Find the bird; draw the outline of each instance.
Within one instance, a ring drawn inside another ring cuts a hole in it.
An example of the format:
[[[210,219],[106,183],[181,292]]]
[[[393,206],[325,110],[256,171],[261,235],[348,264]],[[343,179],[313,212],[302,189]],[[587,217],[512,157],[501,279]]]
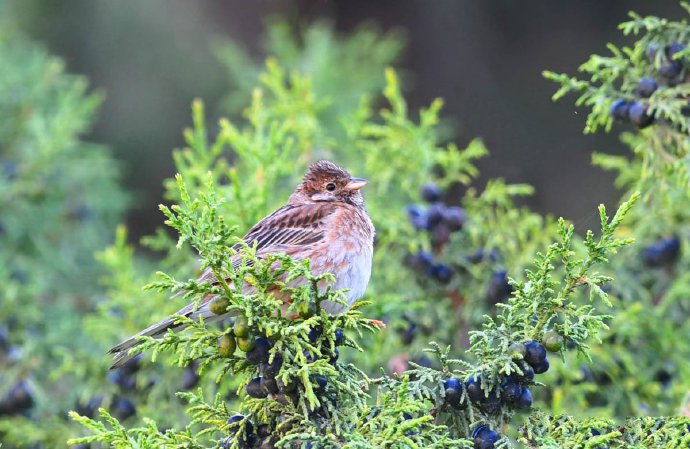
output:
[[[369,183],[365,179],[353,177],[349,172],[332,162],[323,160],[311,164],[303,178],[285,204],[250,228],[242,240],[249,246],[256,245],[256,256],[260,259],[273,254],[284,254],[295,260],[309,259],[311,272],[315,275],[330,273],[336,278],[331,287],[338,290],[345,290],[347,305],[326,300],[321,304],[328,314],[336,315],[348,310],[365,292],[371,276],[375,228],[366,210],[361,189]],[[123,341],[107,351],[115,356],[111,369],[119,368],[134,356],[129,354],[130,350],[143,342],[139,337],[146,336],[160,338],[170,329],[177,331],[187,326],[176,323],[177,318],[173,316],[162,320]],[[192,302],[173,315],[198,319],[201,315],[205,322],[223,320],[232,314],[216,315],[210,311],[210,304],[215,296],[207,295],[196,305]],[[236,268],[242,263],[242,256],[238,252],[241,247],[238,243],[229,251],[228,266]],[[198,277],[198,282],[219,282],[209,268]],[[251,286],[243,286],[243,294],[252,293]],[[290,298],[280,298],[287,302]]]

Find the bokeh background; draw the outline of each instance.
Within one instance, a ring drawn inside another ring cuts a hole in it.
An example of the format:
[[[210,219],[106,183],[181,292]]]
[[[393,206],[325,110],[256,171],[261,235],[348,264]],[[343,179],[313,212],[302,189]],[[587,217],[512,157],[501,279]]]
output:
[[[542,69],[573,73],[590,53],[607,52],[601,42],[622,41],[616,25],[625,19],[628,10],[676,18],[680,12],[676,1],[637,0],[516,2],[508,0],[365,1],[359,0],[284,1],[150,0],[142,2],[119,2],[104,0],[74,0],[67,2],[49,2],[38,0],[4,0],[3,14],[10,14],[23,31],[66,60],[69,71],[86,75],[107,97],[95,126],[87,138],[110,146],[116,158],[122,161],[126,185],[136,200],[127,220],[133,238],[150,233],[163,221],[156,206],[161,200],[163,179],[174,172],[170,151],[182,145],[182,129],[190,124],[190,103],[195,97],[203,98],[215,118],[222,114],[221,99],[234,86],[213,51],[214,44],[233,39],[260,62],[265,56],[262,45],[266,21],[279,16],[300,27],[318,19],[330,20],[339,31],[347,32],[368,21],[385,30],[401,30],[408,44],[398,64],[404,76],[409,102],[416,109],[436,97],[445,98],[444,113],[460,146],[476,136],[484,139],[492,155],[479,163],[483,179],[499,177],[535,185],[537,194],[525,201],[537,211],[567,216],[579,226],[590,226],[597,218],[591,213],[599,202],[617,202],[618,194],[612,189],[612,176],[590,165],[591,151],[624,152],[614,136],[583,136],[584,113],[567,102],[551,103],[555,86],[541,77]]]

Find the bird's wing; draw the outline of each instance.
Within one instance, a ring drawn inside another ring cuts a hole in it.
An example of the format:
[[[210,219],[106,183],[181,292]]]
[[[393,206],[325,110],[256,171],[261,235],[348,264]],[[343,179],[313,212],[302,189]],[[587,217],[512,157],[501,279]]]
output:
[[[293,205],[285,205],[260,221],[250,229],[242,240],[250,246],[256,245],[256,251],[258,256],[269,254],[283,253],[292,255],[304,248],[318,244],[326,238],[326,223],[336,211],[336,205],[327,203],[317,203],[313,204]],[[210,270],[206,270],[199,278],[198,282],[214,281],[215,277]],[[242,261],[241,255],[235,255],[230,258],[230,264],[233,269],[238,269]],[[242,248],[239,244],[232,248],[237,252]]]
[[[326,222],[331,219],[336,211],[336,206],[328,203],[319,203],[300,205],[286,205],[265,218],[251,228],[243,239],[250,246],[256,244],[258,258],[268,254],[283,253],[291,255],[297,254],[302,250],[322,242],[326,237]],[[175,326],[175,318],[169,317],[155,324],[124,341],[113,348],[109,352],[115,354],[115,360],[111,369],[121,366],[133,357],[129,354],[129,350],[142,342],[137,337],[144,336],[159,337],[170,329],[177,329],[185,326]],[[200,315],[204,316],[205,322],[222,318],[210,312],[209,305],[214,295],[208,295],[201,300],[199,304],[190,303],[174,314],[195,319]],[[217,282],[212,270],[207,269],[199,278],[197,282]],[[241,255],[235,255],[230,258],[229,262],[233,269],[238,268],[242,261]],[[241,250],[241,245],[237,245],[233,248],[237,251]]]

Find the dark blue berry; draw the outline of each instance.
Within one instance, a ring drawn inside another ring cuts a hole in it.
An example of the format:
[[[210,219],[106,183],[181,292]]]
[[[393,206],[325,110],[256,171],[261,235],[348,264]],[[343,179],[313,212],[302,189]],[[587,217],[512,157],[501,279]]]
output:
[[[117,385],[124,391],[132,391],[136,390],[137,385],[136,380],[133,374],[127,373],[119,370],[108,373],[107,380]]]
[[[663,267],[672,265],[678,260],[680,253],[680,240],[676,237],[670,237],[672,238],[667,238],[645,248],[643,256],[643,261],[647,266],[655,268]]]
[[[478,402],[484,398],[484,393],[481,387],[481,376],[473,376],[470,380],[466,382],[466,386],[467,394],[469,398],[472,402]]]
[[[339,358],[339,352],[338,348],[335,348],[333,352],[330,354],[329,363],[331,364],[335,364]]]
[[[282,366],[283,360],[282,355],[278,353],[273,357],[273,361],[270,363],[266,362],[262,364],[260,368],[261,372],[264,377],[275,378],[279,373]]]
[[[26,380],[21,380],[12,386],[12,387],[0,401],[0,416],[5,415],[11,415],[20,414],[30,409],[34,404],[33,390]]]
[[[451,406],[455,408],[459,408],[462,404],[462,382],[457,379],[449,379],[444,382],[444,387],[445,401]]]
[[[316,384],[316,389],[319,390],[324,390],[326,387],[328,383],[328,379],[322,376],[316,376],[314,380],[315,380]]]
[[[421,250],[416,253],[408,254],[405,258],[405,264],[414,270],[425,273],[429,270],[433,263],[433,257],[430,253],[426,251]]]
[[[656,80],[650,77],[643,77],[640,81],[636,89],[636,93],[640,96],[646,98],[650,97],[657,89],[658,87]]]
[[[660,65],[658,70],[660,75],[670,81],[675,81],[677,77],[681,74],[683,67],[682,62],[675,60],[664,60]]]
[[[647,48],[645,52],[645,55],[649,62],[654,62],[655,59],[659,49],[659,46],[656,44],[650,44]]]
[[[495,445],[499,438],[499,436],[497,432],[488,428],[488,425],[487,428],[480,431],[474,438],[474,449],[494,449]]]
[[[427,211],[427,215],[429,226],[432,228],[439,224],[444,220],[446,209],[445,205],[441,203],[435,203],[430,205]]]
[[[665,362],[664,367],[657,371],[654,377],[654,380],[660,383],[663,388],[668,388],[670,385],[673,378],[673,374],[676,370],[674,364],[671,362]]]
[[[430,266],[433,262],[433,257],[430,252],[424,251],[422,250],[417,253],[417,255],[422,265],[426,267]]]
[[[121,421],[126,419],[136,414],[136,408],[134,404],[129,400],[122,397],[116,396],[113,400],[111,407],[113,410],[113,414],[117,419]]]
[[[467,216],[465,212],[462,208],[453,206],[446,209],[445,218],[445,222],[451,232],[459,231],[464,225],[467,219]]]
[[[492,262],[496,261],[498,257],[498,252],[494,249],[488,250],[486,251],[482,249],[478,249],[475,253],[467,257],[468,262],[473,264],[477,264],[481,262],[488,261],[492,261]]]
[[[472,438],[476,438],[480,436],[482,434],[488,431],[490,431],[490,427],[487,425],[479,425],[472,430],[471,435]]]
[[[338,329],[337,329],[334,334],[335,338],[335,345],[338,346],[342,345],[344,341],[344,334],[342,330]]]
[[[131,375],[139,371],[140,367],[140,363],[143,357],[142,353],[137,355],[133,357],[123,364],[118,370],[120,372],[124,374]]]
[[[181,390],[189,390],[195,387],[198,383],[200,379],[198,374],[194,365],[189,365],[184,371],[182,380],[181,385]]]
[[[268,394],[276,394],[279,392],[279,388],[275,379],[266,377],[261,377],[260,384],[261,388]]]
[[[516,383],[509,381],[502,383],[502,392],[501,397],[503,401],[507,404],[511,404],[515,402],[519,398],[522,393],[523,387]]]
[[[420,206],[414,205],[408,205],[407,208],[408,217],[410,222],[417,231],[425,230],[429,229],[429,224],[427,212]]]
[[[522,390],[521,394],[515,402],[515,407],[520,410],[523,410],[531,407],[533,400],[531,392],[529,388],[524,387]]]
[[[103,396],[92,396],[85,404],[81,403],[75,407],[75,410],[79,415],[88,417],[89,418],[93,418],[96,412],[101,405],[103,401]]]
[[[443,387],[444,385],[444,389],[447,389],[452,388],[461,391],[462,389],[462,383],[461,381],[457,379],[452,378],[445,381]]]
[[[261,385],[261,377],[252,378],[245,388],[246,392],[250,397],[257,398],[264,398],[268,395],[264,390]]]
[[[549,370],[550,364],[547,358],[545,358],[542,363],[539,364],[533,367],[534,369],[534,373],[536,374],[540,374],[544,373]]]
[[[227,421],[227,424],[231,424],[230,425],[241,422],[245,417],[245,415],[239,414],[235,414],[231,416],[230,416]],[[232,427],[233,426],[229,427],[232,428]]]
[[[517,383],[529,383],[533,381],[535,373],[533,367],[528,363],[524,360],[522,360],[515,362],[522,373],[522,374],[518,373],[517,371],[510,374],[509,379]]]
[[[412,343],[417,334],[417,325],[413,322],[409,322],[407,328],[399,330],[401,336],[401,340],[403,344],[408,345]]]
[[[440,223],[434,227],[431,233],[431,240],[434,246],[441,246],[446,244],[450,239],[451,231],[444,221],[443,223]]]
[[[228,426],[228,434],[235,435],[240,429],[240,422],[245,421],[245,434],[248,435],[252,434],[254,430],[253,424],[250,420],[246,419],[246,416],[241,414],[235,414],[228,418],[227,422]]]
[[[629,121],[629,115],[628,111],[631,103],[628,101],[621,99],[615,101],[611,107],[610,111],[610,115],[616,120],[621,121]]]
[[[668,59],[673,59],[675,55],[685,49],[685,46],[679,43],[674,43],[670,45],[668,45],[665,49],[665,53]]]
[[[513,290],[508,281],[507,272],[504,270],[500,270],[493,273],[485,296],[487,302],[492,305],[502,302],[509,298]]]
[[[499,396],[494,392],[490,392],[488,396],[486,396],[480,401],[479,406],[480,410],[484,413],[493,415],[498,413],[501,408],[501,402]]]
[[[633,102],[630,106],[628,110],[628,114],[631,122],[639,128],[644,128],[650,125],[654,122],[654,117],[648,114],[646,107],[642,103],[638,102]]]
[[[432,266],[430,272],[431,276],[438,281],[444,284],[448,283],[452,279],[453,271],[446,265],[440,263]]]
[[[403,419],[408,420],[412,419],[412,415],[411,415],[408,413],[403,413]]]
[[[317,341],[321,336],[323,332],[322,328],[318,326],[310,328],[308,335],[308,338],[309,342],[313,344],[317,342]]]
[[[245,354],[248,361],[252,364],[258,364],[267,362],[270,356],[269,352],[271,347],[271,343],[265,338],[261,337],[257,337],[255,340],[255,347]]]
[[[547,355],[545,347],[541,343],[534,341],[529,342],[525,343],[525,348],[526,352],[523,359],[533,367],[539,365],[545,360]]]
[[[430,182],[423,186],[420,192],[422,199],[427,202],[431,203],[436,202],[440,200],[442,195],[442,192],[439,186],[432,182]]]

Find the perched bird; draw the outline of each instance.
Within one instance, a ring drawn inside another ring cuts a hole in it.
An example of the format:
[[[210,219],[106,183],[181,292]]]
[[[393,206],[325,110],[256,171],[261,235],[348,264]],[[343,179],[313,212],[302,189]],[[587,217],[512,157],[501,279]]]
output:
[[[365,209],[363,196],[360,191],[368,182],[364,179],[352,177],[347,171],[328,161],[322,161],[311,164],[302,181],[289,198],[287,204],[266,217],[251,228],[242,239],[249,245],[256,245],[258,258],[273,254],[285,254],[297,260],[310,258],[312,274],[332,273],[335,278],[332,288],[349,290],[345,293],[349,306],[364,294],[371,275],[373,251],[374,227]],[[131,358],[127,352],[140,343],[138,336],[160,337],[170,330],[184,327],[175,323],[175,318],[164,319],[113,347],[109,352],[116,356],[111,369],[121,366]],[[231,314],[215,315],[208,309],[213,297],[208,295],[200,303],[198,309],[193,302],[175,313],[193,319],[203,316],[205,322],[223,319]],[[336,302],[326,302],[321,305],[331,314],[341,313],[348,308]],[[214,282],[215,276],[208,270],[199,277],[199,282]],[[233,253],[228,260],[229,266],[237,267],[241,262],[241,256]],[[249,287],[243,287],[244,293],[252,293]]]

